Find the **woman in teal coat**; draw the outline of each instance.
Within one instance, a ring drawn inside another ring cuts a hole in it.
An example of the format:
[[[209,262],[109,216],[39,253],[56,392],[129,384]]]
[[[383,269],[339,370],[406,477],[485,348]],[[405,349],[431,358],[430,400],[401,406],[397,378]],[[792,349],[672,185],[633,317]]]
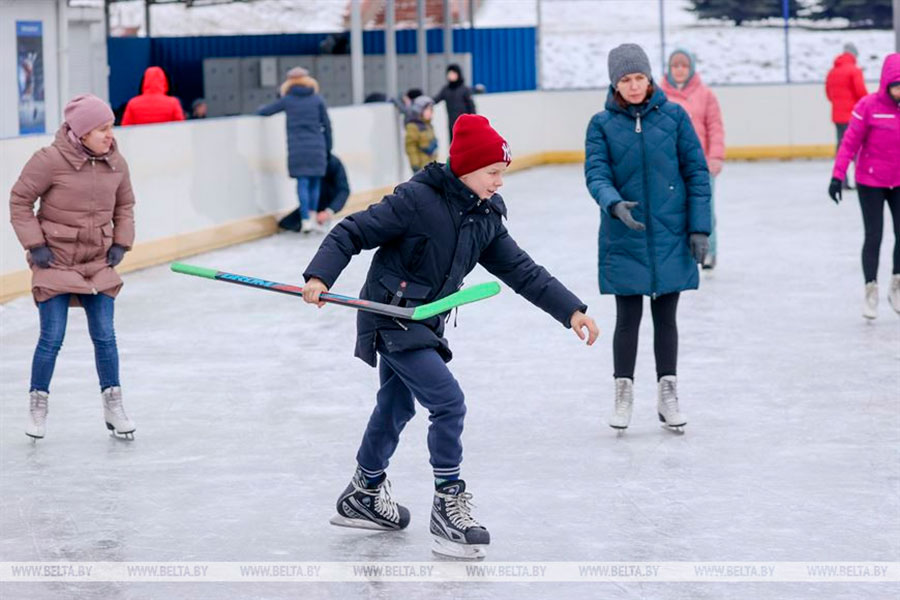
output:
[[[665,425],[678,429],[687,423],[678,406],[676,379],[678,336],[676,314],[680,291],[698,288],[699,278],[697,263],[701,263],[709,247],[708,238],[711,227],[709,174],[702,147],[686,112],[675,103],[668,102],[662,90],[654,86],[649,61],[644,51],[636,44],[623,44],[609,52],[610,87],[605,111],[595,114],[587,128],[585,173],[588,190],[601,209],[599,240],[599,280],[601,293],[616,295],[617,320],[613,343],[616,396],[610,426],[623,430],[630,424],[633,400],[633,383],[639,328],[645,295],[649,296],[654,325],[654,344],[659,392],[657,407],[659,418]]]

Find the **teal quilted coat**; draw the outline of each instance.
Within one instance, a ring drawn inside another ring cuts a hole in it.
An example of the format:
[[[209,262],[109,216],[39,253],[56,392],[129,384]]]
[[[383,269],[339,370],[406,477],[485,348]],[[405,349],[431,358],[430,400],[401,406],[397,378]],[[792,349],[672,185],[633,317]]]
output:
[[[700,142],[685,110],[668,99],[658,87],[646,103],[622,108],[615,102],[614,89],[610,87],[605,111],[595,114],[587,128],[585,174],[588,191],[601,208],[601,222],[599,234],[599,285],[602,294],[655,296],[696,288],[699,284],[698,268],[690,253],[689,238],[691,233],[710,233],[711,225],[709,173]],[[624,200],[639,203],[632,211],[633,218],[647,226],[645,231],[630,231],[612,212],[612,206]]]

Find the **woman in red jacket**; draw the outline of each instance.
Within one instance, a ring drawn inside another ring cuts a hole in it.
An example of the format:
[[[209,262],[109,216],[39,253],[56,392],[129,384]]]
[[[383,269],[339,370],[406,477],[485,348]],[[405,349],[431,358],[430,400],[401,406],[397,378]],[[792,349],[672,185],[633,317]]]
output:
[[[121,122],[122,126],[157,123],[186,120],[180,103],[178,99],[167,94],[169,88],[165,72],[159,67],[152,66],[146,69],[142,85],[142,93],[129,101],[127,105]]]

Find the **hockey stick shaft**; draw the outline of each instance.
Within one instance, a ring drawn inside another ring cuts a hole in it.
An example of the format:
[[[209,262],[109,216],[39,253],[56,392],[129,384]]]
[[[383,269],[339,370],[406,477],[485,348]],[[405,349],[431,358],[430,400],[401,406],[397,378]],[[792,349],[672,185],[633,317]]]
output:
[[[328,292],[324,292],[319,296],[322,301],[382,315],[410,320],[423,320],[462,305],[490,297],[499,293],[499,285],[495,281],[466,288],[437,301],[413,308],[396,306]],[[304,291],[302,287],[201,267],[176,262],[171,264],[171,270],[178,273],[216,280],[301,297]]]

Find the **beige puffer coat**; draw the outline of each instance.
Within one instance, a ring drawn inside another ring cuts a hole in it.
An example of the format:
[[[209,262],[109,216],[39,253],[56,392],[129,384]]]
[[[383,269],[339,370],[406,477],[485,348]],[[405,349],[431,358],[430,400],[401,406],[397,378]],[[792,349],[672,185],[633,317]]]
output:
[[[37,151],[25,166],[11,191],[10,204],[11,223],[20,242],[26,250],[47,244],[53,254],[53,261],[48,269],[37,268],[28,257],[32,272],[32,293],[37,303],[63,293],[86,294],[102,293],[115,297],[122,285],[121,277],[107,263],[107,251],[114,242],[130,250],[135,236],[133,208],[135,202],[126,161],[118,152],[114,141],[111,151],[101,157],[92,157],[69,137],[68,126],[64,123],[59,130],[52,145]],[[36,215],[33,206],[40,197],[40,205]],[[77,297],[73,295],[73,304],[77,303]]]

